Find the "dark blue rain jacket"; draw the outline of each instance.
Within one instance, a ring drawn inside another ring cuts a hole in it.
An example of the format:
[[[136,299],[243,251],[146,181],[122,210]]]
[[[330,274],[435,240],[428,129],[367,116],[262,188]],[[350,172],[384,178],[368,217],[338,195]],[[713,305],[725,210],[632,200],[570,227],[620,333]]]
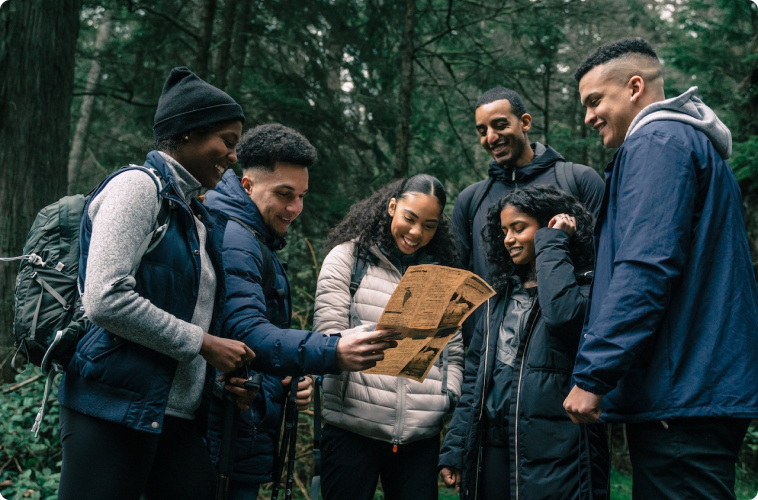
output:
[[[682,122],[666,120],[649,122],[627,138],[606,169],[607,186],[595,231],[597,259],[590,306],[574,371],[574,382],[582,389],[605,396],[601,405],[605,422],[636,422],[689,417],[758,418],[758,294],[746,235],[740,190],[732,171],[703,132]]]
[[[336,364],[336,347],[338,339],[314,332],[289,329],[291,310],[290,287],[285,269],[274,253],[272,255],[276,276],[275,288],[284,291],[285,318],[279,317],[277,301],[264,297],[262,286],[263,250],[258,239],[234,220],[229,220],[223,240],[223,263],[226,286],[226,297],[222,336],[242,340],[254,351],[256,356],[251,368],[265,373],[262,388],[249,412],[241,412],[241,422],[235,452],[234,480],[256,483],[271,481],[273,461],[285,395],[281,380],[284,376],[317,373],[339,373]],[[284,248],[285,240],[272,234],[265,225],[257,207],[250,199],[233,171],[228,170],[215,189],[206,194],[206,205],[234,218],[240,219],[258,232],[271,252]],[[222,405],[216,397],[211,406],[208,435],[213,460],[217,460],[221,433]]]

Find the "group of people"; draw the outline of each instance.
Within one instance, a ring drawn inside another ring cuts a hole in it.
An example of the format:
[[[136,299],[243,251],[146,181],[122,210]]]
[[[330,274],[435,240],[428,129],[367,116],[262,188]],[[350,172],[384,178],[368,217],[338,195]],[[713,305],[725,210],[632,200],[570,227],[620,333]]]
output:
[[[758,331],[758,294],[747,241],[739,187],[726,161],[732,151],[729,130],[695,95],[696,88],[666,101],[661,65],[651,45],[640,39],[624,39],[598,48],[575,72],[588,125],[597,130],[605,146],[618,149],[603,178],[589,167],[569,162],[550,146],[528,141],[531,117],[517,92],[499,87],[483,93],[476,105],[475,118],[481,144],[492,158],[488,178],[465,189],[455,202],[450,223],[443,212],[448,202],[443,182],[425,173],[395,181],[354,206],[329,235],[315,295],[314,332],[292,329],[290,288],[286,268],[276,255],[292,222],[301,214],[316,150],[299,132],[279,124],[259,125],[242,134],[245,113],[233,99],[184,68],[174,68],[164,86],[154,121],[155,149],[144,163],[162,182],[142,170],[125,169],[110,176],[89,199],[82,224],[80,274],[89,326],[65,372],[59,391],[63,461],[59,495],[60,499],[212,499],[214,494],[227,395],[235,399],[239,418],[229,499],[255,500],[261,484],[272,481],[284,403],[289,390],[298,408],[310,406],[314,375],[324,376],[321,494],[325,500],[371,500],[380,479],[386,499],[436,499],[438,476],[464,499],[608,499],[610,470],[606,423],[627,423],[635,499],[733,499],[736,456],[751,419],[758,417]],[[417,263],[466,268],[484,278],[498,293],[472,315],[439,355],[424,382],[367,373],[395,344],[393,331],[374,329],[381,313],[406,270]],[[142,243],[166,209],[172,214],[157,246],[146,254]],[[260,390],[247,389],[244,368],[263,374]],[[440,437],[446,414],[453,417],[442,444]],[[363,263],[360,281],[355,280],[356,262]],[[242,178],[227,167],[238,163]]]

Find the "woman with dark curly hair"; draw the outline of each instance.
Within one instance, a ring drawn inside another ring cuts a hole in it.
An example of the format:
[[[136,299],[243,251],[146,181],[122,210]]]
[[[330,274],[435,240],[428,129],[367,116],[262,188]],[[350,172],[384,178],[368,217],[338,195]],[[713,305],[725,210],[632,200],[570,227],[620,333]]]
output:
[[[604,428],[599,425],[575,426],[561,406],[571,387],[571,374],[580,338],[591,280],[593,217],[575,198],[551,186],[532,186],[511,192],[500,200],[489,212],[484,238],[488,246],[488,259],[493,268],[493,287],[499,293],[487,303],[487,313],[477,326],[467,356],[461,401],[456,409],[440,455],[440,474],[448,487],[457,487],[462,499],[595,500],[608,498],[608,453]]]
[[[443,351],[423,382],[397,377],[359,373],[324,376],[324,421],[322,448],[322,494],[325,500],[372,500],[380,477],[386,498],[416,500],[437,499],[437,458],[444,417],[459,397],[463,366],[463,343],[459,332]],[[331,250],[324,262],[318,281],[314,315],[314,329],[326,333],[341,332],[343,336],[362,330],[376,323],[394,290],[409,266],[419,264],[458,265],[454,244],[443,210],[446,203],[446,194],[440,181],[430,175],[418,174],[407,179],[393,182],[351,208],[347,216],[329,235],[327,245]],[[364,258],[368,265],[358,287],[350,290],[355,260]]]

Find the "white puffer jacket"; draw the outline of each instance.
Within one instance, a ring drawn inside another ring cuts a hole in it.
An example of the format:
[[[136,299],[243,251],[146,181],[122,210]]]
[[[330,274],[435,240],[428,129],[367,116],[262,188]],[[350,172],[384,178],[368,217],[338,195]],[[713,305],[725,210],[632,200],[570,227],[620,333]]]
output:
[[[457,401],[460,396],[464,359],[462,338],[459,331],[450,342],[423,383],[400,377],[344,372],[340,375],[328,375],[324,377],[324,403],[323,418],[327,423],[370,438],[397,444],[402,444],[438,435],[442,428],[444,415],[451,409],[451,401]],[[377,322],[388,300],[402,277],[400,273],[376,247],[371,252],[379,258],[379,264],[369,266],[352,301],[349,288],[354,262],[353,243],[349,242],[336,246],[325,259],[318,279],[314,317],[314,330],[323,333],[340,333],[344,336],[366,329],[364,325]],[[446,387],[443,389],[443,366],[447,370]]]

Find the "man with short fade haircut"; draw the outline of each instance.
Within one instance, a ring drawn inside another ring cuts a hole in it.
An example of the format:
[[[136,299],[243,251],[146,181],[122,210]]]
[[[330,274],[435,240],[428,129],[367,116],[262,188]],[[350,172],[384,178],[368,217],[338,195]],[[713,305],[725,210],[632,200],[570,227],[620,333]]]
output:
[[[568,162],[554,149],[538,142],[530,143],[528,133],[531,128],[532,120],[520,95],[511,89],[496,87],[484,92],[476,103],[475,113],[476,127],[482,146],[492,158],[489,166],[488,179],[475,183],[462,191],[455,202],[452,218],[452,226],[463,266],[486,280],[490,279],[490,267],[486,260],[486,247],[482,235],[490,207],[506,194],[518,188],[536,184],[555,186],[573,195],[593,213],[597,214],[604,188],[603,180],[596,171],[586,166]],[[463,331],[464,341],[467,346],[472,336],[474,327],[481,313],[480,308],[464,324]]]
[[[215,189],[206,194],[206,205],[222,212],[230,218],[224,236],[222,255],[226,287],[226,308],[214,321],[223,321],[222,336],[242,341],[257,354],[252,368],[265,374],[261,388],[250,411],[240,413],[240,423],[236,443],[230,498],[256,498],[260,484],[271,481],[285,394],[284,386],[291,384],[291,377],[362,370],[372,367],[383,358],[383,351],[396,344],[382,340],[390,332],[384,331],[358,333],[343,338],[314,332],[291,329],[292,308],[289,283],[285,268],[274,253],[285,246],[284,237],[293,221],[300,215],[308,188],[309,168],[317,159],[316,149],[301,134],[278,123],[257,126],[243,135],[237,146],[237,157],[244,173],[240,180],[232,170],[227,171]],[[218,461],[223,419],[223,405],[216,398],[210,412],[208,435],[212,458]],[[310,378],[306,376],[297,387],[297,405],[300,410],[308,407],[312,391]]]
[[[695,96],[696,86],[676,98],[665,100],[661,65],[652,47],[642,39],[625,39],[598,48],[575,72],[588,124],[598,131],[606,147],[619,148],[606,170],[607,186],[595,231],[597,258],[591,301],[573,374],[574,386],[563,405],[575,423],[605,422],[626,424],[633,475],[633,499],[734,499],[735,465],[739,449],[751,419],[758,417],[758,297],[742,212],[740,188],[726,160],[731,152],[731,134],[711,109]]]

